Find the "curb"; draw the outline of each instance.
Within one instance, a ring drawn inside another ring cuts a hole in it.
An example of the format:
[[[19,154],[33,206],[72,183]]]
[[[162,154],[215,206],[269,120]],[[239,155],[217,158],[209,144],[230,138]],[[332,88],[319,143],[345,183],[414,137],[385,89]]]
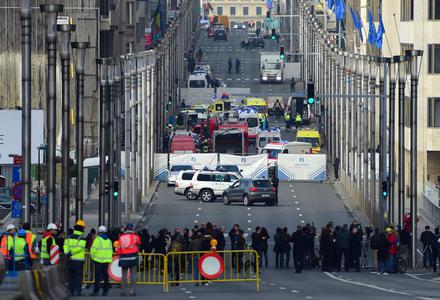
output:
[[[143,207],[142,210],[142,214],[141,216],[135,224],[135,229],[137,229],[142,226],[145,222],[145,220],[152,206],[153,200],[157,193],[157,191],[160,185],[160,181],[156,180],[155,180],[152,185],[154,190],[155,191],[146,197],[147,199],[146,203]]]

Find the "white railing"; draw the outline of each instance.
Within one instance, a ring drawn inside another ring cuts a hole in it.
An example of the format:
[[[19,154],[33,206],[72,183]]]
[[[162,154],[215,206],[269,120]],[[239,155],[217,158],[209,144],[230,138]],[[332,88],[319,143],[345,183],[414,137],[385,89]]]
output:
[[[440,208],[440,192],[438,188],[431,183],[426,183],[424,189],[424,195],[426,198],[428,200],[434,205],[439,208]]]

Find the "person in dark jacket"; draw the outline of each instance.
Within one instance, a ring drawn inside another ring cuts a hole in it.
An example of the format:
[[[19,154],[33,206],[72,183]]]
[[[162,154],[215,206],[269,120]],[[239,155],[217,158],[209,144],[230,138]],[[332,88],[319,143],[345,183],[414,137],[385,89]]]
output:
[[[350,255],[353,265],[357,272],[360,272],[360,259],[362,251],[362,244],[363,236],[361,230],[358,229],[358,227],[353,227],[350,238]]]
[[[307,247],[307,239],[305,231],[299,224],[296,231],[292,234],[291,241],[293,244],[292,250],[293,260],[295,268],[295,273],[301,273],[303,269],[305,251]]]
[[[261,257],[262,242],[260,234],[261,232],[261,227],[259,226],[258,225],[253,233],[252,232],[251,239],[251,248],[257,252],[260,257]],[[255,258],[252,262],[254,270],[255,273],[256,271],[256,260]]]
[[[272,185],[274,189],[275,187],[276,203],[278,203],[278,192],[279,180],[277,176],[275,175],[277,174],[275,174],[272,179]]]
[[[423,244],[423,266],[426,268],[432,267],[433,261],[432,263],[433,253],[434,237],[435,239],[434,233],[430,230],[430,226],[426,225],[428,226],[425,226],[425,230],[421,235],[420,240]]]
[[[381,233],[378,235],[377,242],[377,272],[382,275],[385,269],[385,263],[388,259],[388,255],[390,244],[387,239],[385,233]]]
[[[237,237],[235,247],[236,250],[245,250],[246,248],[246,239],[245,239],[243,230],[239,229],[238,228],[236,233]],[[238,255],[234,256],[238,262],[236,262],[236,266],[238,266],[237,272],[239,273],[244,271],[243,268],[243,253],[239,251]]]
[[[409,251],[411,243],[411,236],[409,232],[399,226],[397,227],[400,241],[400,256],[407,260],[409,259]]]
[[[281,269],[284,265],[284,261],[283,256],[281,253],[281,245],[282,229],[278,227],[274,236],[274,243],[273,251],[275,252],[276,262],[276,268],[280,267]]]
[[[339,250],[339,255],[337,259],[338,263],[337,264],[337,271],[339,272],[341,271],[342,257],[344,258],[344,268],[346,272],[349,270],[349,265],[350,259],[349,255],[350,241],[350,234],[348,230],[348,225],[346,224],[345,223],[340,231],[336,233],[336,243]]]
[[[333,245],[331,244],[333,243],[331,233],[331,229],[327,227],[323,227],[321,231],[320,244],[320,254],[322,258],[322,271],[327,272],[331,272],[331,255]]]
[[[290,236],[288,233],[288,229],[289,228],[285,227],[282,229],[281,242],[281,246],[283,258],[282,260],[284,260],[285,257],[285,268],[290,268],[290,253],[291,249],[290,242],[291,237]],[[282,267],[283,267],[282,263],[281,266]]]
[[[378,267],[378,248],[379,232],[379,228],[375,228],[375,231],[373,235],[371,236],[370,241],[370,247],[372,251],[373,269],[373,271],[377,271]]]
[[[222,251],[226,249],[225,248],[226,241],[224,236],[225,228],[224,226],[219,227],[221,228],[216,228],[214,233],[215,235],[215,237],[218,243],[217,245],[217,249],[218,251]]]
[[[266,228],[264,227],[262,227],[260,232],[261,244],[261,251],[259,263],[259,266],[261,269],[263,260],[264,259],[266,269],[268,266],[268,254],[267,256],[268,248],[268,241],[270,238],[270,237]]]

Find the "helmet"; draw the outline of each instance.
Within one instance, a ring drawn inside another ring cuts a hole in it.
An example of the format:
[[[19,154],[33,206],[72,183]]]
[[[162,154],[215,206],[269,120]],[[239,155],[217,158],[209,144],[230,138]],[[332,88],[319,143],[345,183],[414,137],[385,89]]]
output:
[[[20,229],[17,233],[18,236],[25,236],[26,235],[26,231],[24,229]]]
[[[50,223],[49,225],[48,223],[47,230],[58,230],[58,228],[56,224],[52,223]]]
[[[390,233],[392,232],[392,229],[389,227],[388,226],[385,230],[385,232],[389,234]]]
[[[125,230],[133,230],[134,227],[133,224],[129,223],[127,223],[125,227]]]
[[[98,233],[103,233],[107,232],[107,228],[104,226],[100,226],[98,229]]]
[[[6,228],[7,232],[8,231],[12,229],[16,229],[16,228],[13,224],[9,224]]]
[[[86,227],[86,224],[84,220],[78,220],[76,223],[76,225],[84,227]]]

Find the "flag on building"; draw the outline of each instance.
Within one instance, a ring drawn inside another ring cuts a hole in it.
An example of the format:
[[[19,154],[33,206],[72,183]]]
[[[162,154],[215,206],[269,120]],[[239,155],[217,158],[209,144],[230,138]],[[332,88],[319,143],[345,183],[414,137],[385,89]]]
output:
[[[377,34],[375,26],[373,20],[373,16],[370,9],[369,11],[368,9],[369,27],[369,32],[368,39],[368,43],[371,44],[375,45],[376,44]]]
[[[383,40],[383,34],[385,33],[385,29],[383,23],[382,16],[383,15],[379,14],[379,24],[377,32],[376,43],[375,41],[375,46],[380,49],[382,48]]]

